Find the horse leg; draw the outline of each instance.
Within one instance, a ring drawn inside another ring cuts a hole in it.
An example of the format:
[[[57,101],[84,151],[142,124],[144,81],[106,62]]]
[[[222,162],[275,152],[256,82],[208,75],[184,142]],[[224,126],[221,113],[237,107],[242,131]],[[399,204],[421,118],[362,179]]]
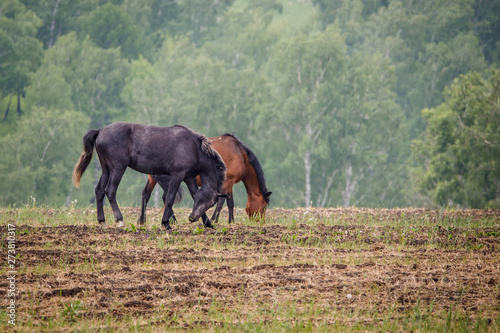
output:
[[[118,186],[125,171],[126,167],[118,167],[113,169],[110,173],[110,178],[105,190],[106,195],[114,214],[115,220],[118,224],[118,227],[123,227],[124,225],[123,221],[123,217],[117,203],[116,198],[116,194]]]
[[[196,182],[196,178],[189,178],[184,180],[193,199],[195,195],[198,190],[198,186]],[[201,217],[204,225],[206,227],[214,229],[213,225],[212,225],[210,220],[206,214],[206,213],[207,212],[203,213]]]
[[[155,184],[159,184],[162,189],[163,189],[162,200],[164,207],[166,207],[166,203],[167,193],[170,185],[170,180],[169,176],[167,179],[164,175],[162,176],[157,176],[157,178],[152,178],[154,177],[149,176],[149,179],[155,182]],[[177,223],[177,220],[175,214],[171,217],[171,221],[172,219],[174,223]],[[179,189],[180,191],[180,186]]]
[[[219,197],[217,204],[217,205],[212,216],[212,221],[216,222],[217,223],[219,218],[220,212],[222,209],[225,201],[225,197]]]
[[[164,207],[168,206],[167,205],[166,198],[167,200],[167,193],[165,190],[162,195],[162,202],[164,203]],[[170,219],[173,223],[177,223],[177,220],[175,215],[174,213]],[[168,192],[168,187],[167,190]]]
[[[100,178],[95,188],[95,193],[97,212],[97,219],[99,223],[105,225],[105,217],[103,208],[104,204],[105,190],[109,180],[109,169],[101,160],[101,165],[102,173]]]
[[[162,224],[166,230],[171,230],[170,221],[171,217],[175,222],[176,220],[175,215],[172,208],[173,204],[174,204],[177,191],[184,177],[179,175],[171,175],[170,180],[168,191],[166,195],[165,204],[165,210],[162,219]]]
[[[144,188],[142,192],[141,208],[141,212],[139,217],[138,219],[138,223],[142,225],[145,223],[146,219],[145,213],[146,211],[147,204],[150,198],[151,194],[149,190],[149,179],[148,179]]]
[[[153,190],[156,184],[156,182],[153,178],[149,176],[145,186],[142,192],[141,211],[140,218],[139,216],[138,223],[142,225],[144,224],[146,220],[146,216],[145,216],[147,204],[149,200]]]
[[[230,192],[229,192],[227,200],[228,213],[229,217],[229,223],[233,222],[234,224],[234,202],[233,195],[232,191]]]

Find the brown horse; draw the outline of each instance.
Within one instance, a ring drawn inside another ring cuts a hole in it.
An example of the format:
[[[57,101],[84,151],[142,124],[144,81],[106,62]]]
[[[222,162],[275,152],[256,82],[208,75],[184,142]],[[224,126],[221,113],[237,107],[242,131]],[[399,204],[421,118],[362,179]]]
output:
[[[255,154],[232,134],[225,134],[221,136],[209,138],[211,145],[221,156],[227,168],[226,179],[221,188],[221,194],[227,194],[227,202],[229,214],[229,224],[234,220],[234,202],[232,193],[232,189],[235,184],[242,181],[246,189],[247,197],[246,212],[251,220],[265,219],[265,210],[269,202],[271,192],[267,190],[264,176],[262,168]],[[167,175],[149,175],[142,196],[141,214],[139,218],[139,223],[143,224],[145,220],[145,211],[147,203],[153,190],[158,182],[164,191],[168,193],[168,187],[169,181]],[[224,195],[218,199],[216,208],[213,213],[212,220],[217,221],[225,200]],[[198,186],[202,185],[199,177],[197,177]]]

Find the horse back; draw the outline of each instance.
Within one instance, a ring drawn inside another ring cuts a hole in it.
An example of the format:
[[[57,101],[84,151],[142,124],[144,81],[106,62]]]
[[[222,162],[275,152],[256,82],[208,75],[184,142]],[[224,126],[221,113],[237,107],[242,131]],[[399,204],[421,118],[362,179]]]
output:
[[[126,166],[143,173],[156,174],[168,174],[182,170],[190,173],[195,171],[200,159],[200,145],[187,129],[181,126],[160,127],[122,122],[116,122],[101,129],[96,142],[96,149],[101,159],[107,160],[112,164]]]

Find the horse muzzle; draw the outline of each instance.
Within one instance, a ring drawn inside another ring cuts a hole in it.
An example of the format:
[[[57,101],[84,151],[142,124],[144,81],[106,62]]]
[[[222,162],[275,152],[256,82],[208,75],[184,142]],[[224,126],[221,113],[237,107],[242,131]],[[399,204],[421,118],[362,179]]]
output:
[[[193,214],[189,215],[189,221],[191,222],[195,222],[201,217],[193,215],[191,215]]]

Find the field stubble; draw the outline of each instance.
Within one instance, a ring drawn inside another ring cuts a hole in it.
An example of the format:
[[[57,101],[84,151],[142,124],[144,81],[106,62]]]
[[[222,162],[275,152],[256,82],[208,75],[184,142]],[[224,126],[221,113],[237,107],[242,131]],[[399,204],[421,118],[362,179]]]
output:
[[[17,305],[16,328],[30,330],[100,330],[113,331],[121,329],[155,331],[179,329],[221,331],[239,330],[332,331],[356,330],[375,331],[500,331],[500,210],[361,209],[349,208],[325,209],[268,209],[266,223],[249,222],[241,209],[237,209],[236,224],[227,225],[227,212],[223,212],[215,230],[203,229],[202,223],[187,223],[188,209],[175,208],[179,221],[168,234],[159,229],[161,213],[158,209],[148,209],[149,220],[145,227],[134,225],[139,209],[123,209],[127,228],[101,227],[96,223],[94,210],[24,208],[1,210],[2,253],[6,253],[6,224],[16,224]],[[9,285],[4,278],[0,283],[4,291]],[[2,328],[8,328],[7,320],[2,320]],[[112,220],[110,211],[106,211],[108,221]],[[9,270],[5,264],[2,276]],[[1,317],[6,318],[5,305]]]

